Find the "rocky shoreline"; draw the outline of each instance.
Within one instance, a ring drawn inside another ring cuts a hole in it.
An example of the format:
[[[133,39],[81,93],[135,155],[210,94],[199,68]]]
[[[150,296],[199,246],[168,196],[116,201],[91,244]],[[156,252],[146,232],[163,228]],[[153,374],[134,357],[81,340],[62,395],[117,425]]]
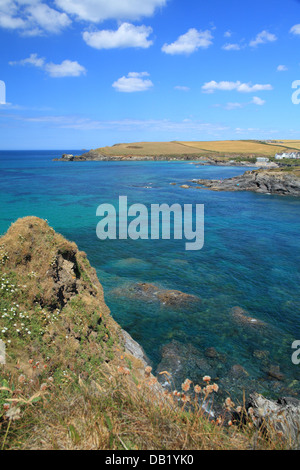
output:
[[[300,173],[289,171],[285,171],[269,169],[259,169],[257,170],[247,171],[242,175],[222,180],[194,179],[191,182],[193,186],[202,189],[206,188],[215,191],[252,191],[257,193],[299,197],[300,195]],[[181,186],[186,189],[191,187],[188,183]]]
[[[142,155],[110,155],[91,150],[81,155],[63,154],[61,158],[54,158],[53,161],[72,162],[99,161],[117,161],[115,162],[123,161],[188,161],[196,165],[232,166],[243,167],[251,167],[256,166],[256,157],[253,155],[235,155],[227,154],[221,157],[210,155],[208,156],[201,153],[197,154],[168,154]],[[278,165],[272,162],[268,163],[265,163],[264,166],[269,167],[277,167]]]

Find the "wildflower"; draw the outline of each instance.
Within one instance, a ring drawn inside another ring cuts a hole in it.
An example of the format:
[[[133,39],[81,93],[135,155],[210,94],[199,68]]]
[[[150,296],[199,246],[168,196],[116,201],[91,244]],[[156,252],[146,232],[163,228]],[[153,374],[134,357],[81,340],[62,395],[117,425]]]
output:
[[[196,394],[199,394],[201,391],[201,387],[199,385],[195,385],[194,390]]]
[[[47,384],[46,383],[42,383],[40,387],[41,392],[42,391],[45,391],[47,388]]]
[[[254,411],[252,407],[249,407],[248,412],[248,413],[250,416],[254,414]]]
[[[232,424],[233,424],[231,420],[229,421],[228,422],[228,426],[232,426]]]
[[[27,378],[23,375],[20,375],[18,379],[19,384],[20,383],[24,383],[26,379]]]
[[[190,387],[190,385],[192,382],[191,380],[187,379],[186,379],[184,383],[182,385],[182,390],[186,392],[189,391]]]
[[[3,407],[4,411],[8,411],[10,407],[11,406],[7,403],[4,403]]]
[[[240,413],[242,412],[242,407],[241,406],[237,406],[236,409],[237,412]]]
[[[227,408],[235,407],[234,406],[234,404],[230,398],[231,397],[227,397],[225,401],[225,404]]]
[[[21,411],[20,408],[12,407],[14,408],[11,408],[7,411],[5,416],[10,420],[13,421],[19,419],[20,419],[20,415]]]
[[[145,376],[148,377],[149,377],[152,370],[152,367],[148,366],[145,368]]]
[[[207,385],[204,389],[204,391],[208,394],[212,393],[213,391],[213,385]]]
[[[185,403],[189,401],[190,401],[190,397],[184,394],[182,394],[181,397],[182,402]]]
[[[211,377],[207,375],[203,377],[203,381],[206,382],[210,382],[211,378]]]
[[[219,386],[218,385],[214,383],[212,386],[214,392],[218,392],[219,388]]]

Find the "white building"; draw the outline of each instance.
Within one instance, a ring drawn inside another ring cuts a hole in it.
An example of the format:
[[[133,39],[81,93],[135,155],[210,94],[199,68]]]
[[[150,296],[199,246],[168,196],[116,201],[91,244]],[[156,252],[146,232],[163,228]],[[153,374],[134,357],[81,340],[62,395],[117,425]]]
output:
[[[300,157],[300,152],[282,152],[284,153],[277,154],[275,155],[275,159],[279,160],[287,158],[292,159],[299,159]]]

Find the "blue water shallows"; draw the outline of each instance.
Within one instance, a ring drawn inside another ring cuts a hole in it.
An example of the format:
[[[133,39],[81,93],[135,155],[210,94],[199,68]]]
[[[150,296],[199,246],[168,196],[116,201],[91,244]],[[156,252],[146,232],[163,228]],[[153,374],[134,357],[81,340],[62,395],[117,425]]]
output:
[[[8,152],[0,151],[0,235],[18,218],[33,215],[46,219],[55,230],[77,243],[80,249],[85,251],[104,288],[105,298],[114,318],[142,345],[155,367],[161,361],[161,347],[174,340],[184,345],[192,345],[202,358],[205,349],[214,347],[225,360],[213,367],[220,379],[229,374],[232,367],[238,364],[246,370],[245,387],[261,387],[261,391],[274,395],[280,392],[299,395],[300,385],[298,381],[300,368],[291,361],[293,340],[300,339],[299,267],[300,263],[300,199],[243,192],[215,192],[204,189],[185,189],[169,183],[185,183],[194,178],[224,178],[244,173],[244,168],[230,167],[196,166],[185,162],[53,162],[52,158],[61,156],[62,151]],[[116,240],[100,241],[96,235],[96,210],[99,204],[112,203],[117,207],[119,196],[128,196],[128,204],[141,203],[148,207],[154,203],[205,204],[205,242],[201,251],[185,251],[185,240]],[[127,296],[128,287],[137,282],[149,282],[168,289],[175,289],[201,297],[201,304],[193,309],[172,309],[155,302],[147,302]],[[260,330],[240,326],[229,311],[236,306],[243,308],[249,315],[266,323],[267,327]],[[280,381],[268,374],[269,368],[279,366],[284,378]],[[198,378],[196,369],[194,379]]]

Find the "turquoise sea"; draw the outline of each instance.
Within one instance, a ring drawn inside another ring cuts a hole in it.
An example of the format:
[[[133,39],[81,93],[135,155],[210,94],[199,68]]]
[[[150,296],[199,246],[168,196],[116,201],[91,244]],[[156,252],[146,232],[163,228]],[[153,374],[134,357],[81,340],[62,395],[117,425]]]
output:
[[[247,192],[214,192],[203,189],[184,189],[170,183],[177,182],[183,184],[194,178],[223,178],[242,174],[246,169],[234,167],[196,166],[187,162],[52,162],[63,153],[81,153],[75,150],[58,151],[0,151],[0,234],[4,233],[17,218],[32,215],[46,219],[54,229],[75,242],[86,253],[104,288],[105,298],[114,318],[142,345],[155,368],[161,362],[163,347],[175,339],[186,360],[184,373],[197,382],[204,373],[212,374],[219,382],[221,387],[234,395],[255,389],[271,396],[300,395],[300,367],[292,363],[292,342],[300,339],[300,301],[299,294],[300,272],[300,198],[263,195]],[[103,203],[112,203],[117,207],[119,195],[128,196],[128,204],[143,203],[148,207],[154,203],[205,204],[205,241],[203,249],[198,251],[185,251],[184,240],[116,240],[100,241],[96,235],[96,208]],[[199,296],[202,300],[195,308],[176,309],[128,296],[128,287],[137,282],[145,282]],[[244,326],[234,320],[230,310],[236,306],[242,307],[251,316],[264,322],[267,326],[261,329]],[[219,357],[207,357],[204,352],[209,348],[215,348]],[[270,377],[269,368],[281,371],[284,377]],[[237,365],[243,367],[243,374],[233,372],[242,368],[231,368]],[[186,358],[188,350],[192,358]]]

